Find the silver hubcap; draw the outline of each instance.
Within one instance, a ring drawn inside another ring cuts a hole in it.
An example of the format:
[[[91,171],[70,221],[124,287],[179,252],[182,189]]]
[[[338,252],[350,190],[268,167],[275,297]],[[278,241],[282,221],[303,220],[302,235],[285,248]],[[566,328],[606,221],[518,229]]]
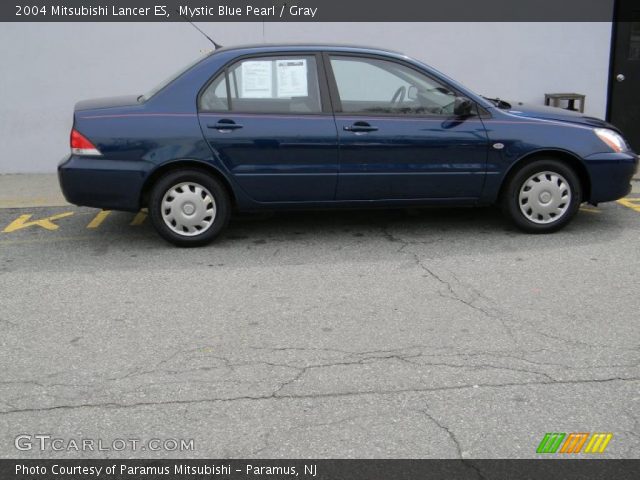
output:
[[[166,225],[174,232],[183,236],[192,236],[200,234],[209,229],[213,223],[216,215],[216,203],[210,192],[200,184],[193,182],[183,182],[172,187],[164,195],[161,206],[163,219]]]
[[[572,193],[569,184],[563,176],[555,172],[545,171],[533,175],[523,183],[519,195],[519,203],[521,211],[525,217],[537,224],[547,224],[558,220],[565,214],[569,207]]]

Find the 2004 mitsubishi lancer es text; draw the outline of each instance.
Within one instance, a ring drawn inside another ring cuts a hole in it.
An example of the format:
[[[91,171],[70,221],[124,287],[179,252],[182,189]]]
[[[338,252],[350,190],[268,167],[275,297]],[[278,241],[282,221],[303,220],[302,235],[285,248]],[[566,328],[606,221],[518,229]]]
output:
[[[615,127],[601,120],[566,110],[509,103],[479,96],[436,70],[403,55],[378,49],[325,45],[264,45],[217,49],[145,95],[81,101],[75,107],[70,154],[59,165],[59,182],[68,201],[78,205],[133,211],[147,206],[153,224],[161,236],[179,246],[203,245],[214,239],[225,227],[233,210],[436,205],[501,205],[507,216],[521,229],[528,232],[552,232],[568,224],[583,201],[594,204],[619,199],[630,191],[630,182],[639,161]]]

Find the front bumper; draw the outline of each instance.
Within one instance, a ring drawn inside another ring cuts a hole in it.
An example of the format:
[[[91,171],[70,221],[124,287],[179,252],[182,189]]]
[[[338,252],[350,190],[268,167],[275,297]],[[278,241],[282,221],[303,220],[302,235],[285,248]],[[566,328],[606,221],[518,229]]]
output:
[[[638,169],[638,156],[631,152],[626,153],[602,153],[590,155],[584,159],[590,176],[591,190],[589,202],[596,204],[601,202],[614,201],[627,195],[631,190],[631,181]]]
[[[73,155],[69,155],[58,164],[58,177],[61,189],[67,201],[75,205],[117,210],[134,211],[139,211],[142,189],[150,167],[146,162],[136,161],[109,160],[101,158],[92,158]]]

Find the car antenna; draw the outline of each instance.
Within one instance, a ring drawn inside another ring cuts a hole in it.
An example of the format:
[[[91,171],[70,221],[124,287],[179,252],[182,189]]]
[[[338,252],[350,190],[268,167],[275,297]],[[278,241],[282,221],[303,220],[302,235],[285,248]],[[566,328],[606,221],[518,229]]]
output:
[[[180,15],[182,18],[190,24],[197,30],[214,45],[214,50],[216,50],[223,47],[223,46],[217,43],[202,30],[191,21],[184,15]]]

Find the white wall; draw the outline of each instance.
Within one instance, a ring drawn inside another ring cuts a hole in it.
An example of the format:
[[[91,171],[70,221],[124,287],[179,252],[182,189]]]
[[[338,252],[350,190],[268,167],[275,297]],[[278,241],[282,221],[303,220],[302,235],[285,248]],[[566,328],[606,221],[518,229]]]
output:
[[[73,106],[76,101],[85,98],[144,92],[210,47],[209,42],[187,23],[0,23],[0,173],[53,172],[60,158],[67,153]],[[376,46],[402,51],[439,69],[481,94],[542,104],[544,92],[572,91],[587,94],[586,110],[589,115],[605,116],[611,31],[611,23],[559,23],[198,23],[200,27],[223,45],[266,42],[304,42],[349,43]]]

